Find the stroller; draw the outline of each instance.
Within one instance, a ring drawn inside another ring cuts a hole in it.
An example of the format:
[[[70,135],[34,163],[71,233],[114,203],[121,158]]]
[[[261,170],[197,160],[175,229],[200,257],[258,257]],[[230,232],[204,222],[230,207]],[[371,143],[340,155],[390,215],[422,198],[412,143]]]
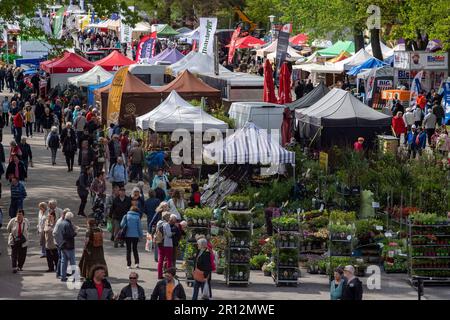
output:
[[[92,209],[93,213],[93,217],[99,227],[106,227],[105,212],[105,195],[97,195],[95,198],[94,203]]]

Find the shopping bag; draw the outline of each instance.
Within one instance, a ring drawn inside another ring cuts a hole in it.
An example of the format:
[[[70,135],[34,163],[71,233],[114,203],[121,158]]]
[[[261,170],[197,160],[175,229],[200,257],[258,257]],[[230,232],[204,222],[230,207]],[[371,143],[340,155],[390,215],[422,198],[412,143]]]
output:
[[[202,292],[201,299],[205,300],[209,300],[210,297],[209,292],[209,288],[208,281],[205,281]]]
[[[107,231],[111,233],[112,233],[113,229],[112,223],[111,219],[108,219],[107,224]]]
[[[151,252],[152,248],[153,248],[153,244],[152,235],[149,233],[147,233],[147,238],[145,246],[145,251],[150,252]]]

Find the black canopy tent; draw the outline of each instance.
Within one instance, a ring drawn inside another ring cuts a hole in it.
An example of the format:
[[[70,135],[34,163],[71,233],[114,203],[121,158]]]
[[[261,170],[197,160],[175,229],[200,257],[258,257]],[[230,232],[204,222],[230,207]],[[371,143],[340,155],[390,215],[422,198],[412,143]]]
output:
[[[311,106],[321,99],[323,97],[330,91],[327,86],[324,85],[321,81],[320,84],[316,86],[313,90],[301,98],[291,103],[285,105],[291,110],[302,108],[307,108]]]
[[[296,119],[300,137],[311,140],[311,144],[315,145],[322,148],[330,147],[334,145],[342,146],[349,145],[356,141],[358,137],[364,137],[368,146],[372,146],[377,135],[391,132],[391,117],[375,110],[369,107],[356,98],[349,92],[339,89],[334,89],[309,108],[296,110]]]

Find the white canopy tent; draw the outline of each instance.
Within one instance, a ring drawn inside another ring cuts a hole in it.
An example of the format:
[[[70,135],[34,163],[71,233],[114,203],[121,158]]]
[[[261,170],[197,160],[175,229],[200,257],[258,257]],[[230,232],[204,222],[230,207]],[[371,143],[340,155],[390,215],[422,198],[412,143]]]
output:
[[[111,73],[105,70],[100,66],[96,66],[92,68],[92,69],[85,73],[80,75],[68,78],[68,82],[76,86],[86,86],[90,85],[99,84],[108,80],[113,76]]]
[[[138,22],[133,29],[133,32],[140,33],[151,32],[151,25],[147,22]]]
[[[277,48],[277,40],[274,41],[266,46],[256,50],[256,53],[257,57],[264,57],[268,55],[269,53],[276,52]]]
[[[171,75],[176,77],[177,75],[185,70],[189,70],[192,74],[201,74],[214,73],[214,61],[213,57],[207,55],[202,53],[196,52],[191,52],[182,59],[175,63],[167,67],[166,72]],[[220,73],[230,73],[232,72],[219,64],[219,69]]]
[[[287,50],[288,57],[287,55],[286,60],[288,61],[296,61],[302,58],[303,56],[297,51],[290,46],[289,46]],[[267,59],[269,59],[269,61],[274,61],[276,58],[277,53],[276,51],[267,55]]]
[[[171,132],[177,129],[185,129],[193,132],[197,127],[202,129],[202,131],[209,129],[218,129],[222,131],[228,130],[228,125],[224,122],[215,118],[202,109],[203,108],[193,106],[179,96],[179,95],[176,91],[172,91],[168,97],[155,109],[148,113],[136,118],[136,126],[144,130],[151,129],[156,132]]]
[[[380,42],[381,49],[383,57],[383,59],[386,59],[394,55],[394,49],[390,48],[386,45],[384,43]],[[372,44],[370,44],[366,46],[365,49],[369,54],[373,55]]]

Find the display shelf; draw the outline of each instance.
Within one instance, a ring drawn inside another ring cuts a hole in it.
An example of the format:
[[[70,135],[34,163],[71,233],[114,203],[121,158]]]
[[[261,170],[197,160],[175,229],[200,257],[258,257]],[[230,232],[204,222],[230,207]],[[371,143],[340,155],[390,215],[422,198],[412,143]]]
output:
[[[250,274],[250,265],[251,233],[252,233],[251,224],[252,218],[251,211],[246,210],[240,211],[232,210],[228,210],[225,212],[227,240],[227,246],[225,250],[225,265],[226,265],[224,274],[227,286],[236,285],[248,285]]]
[[[298,266],[298,260],[300,253],[300,234],[298,227],[290,230],[281,230],[277,227],[276,242],[275,240],[276,250],[274,258],[275,260],[275,267],[273,277],[275,283],[277,287],[283,285],[292,285],[297,286],[300,272]]]
[[[450,244],[446,240],[435,240],[438,238],[443,238],[450,237],[450,224],[440,224],[426,225],[414,223],[410,220],[408,224],[408,248],[409,268],[408,272],[411,284],[415,285],[418,281],[417,276],[426,283],[443,284],[450,285],[450,262],[444,260],[450,260]],[[443,244],[431,243],[430,238],[434,242],[438,241],[447,243]],[[417,243],[419,237],[425,240],[419,242],[425,243]]]

